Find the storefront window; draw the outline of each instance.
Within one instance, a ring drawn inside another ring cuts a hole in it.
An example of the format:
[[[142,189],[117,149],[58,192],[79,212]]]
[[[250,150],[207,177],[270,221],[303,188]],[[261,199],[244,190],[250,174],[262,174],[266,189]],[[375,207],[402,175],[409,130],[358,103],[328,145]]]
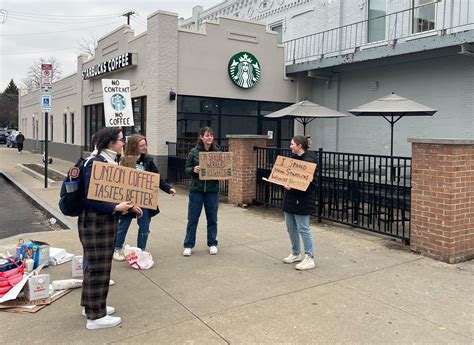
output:
[[[91,139],[94,134],[105,126],[103,103],[85,106],[86,124],[85,142],[87,150],[93,150],[91,143]],[[141,97],[137,98],[132,98],[134,122],[134,127],[123,127],[124,136],[128,136],[134,134],[140,134],[145,135],[146,104],[146,97]]]
[[[178,95],[177,134],[177,138],[179,142],[196,142],[201,127],[208,126],[214,129],[215,135],[215,140],[221,145],[227,145],[227,134],[268,134],[267,125],[268,120],[262,116],[290,105],[286,103],[252,101],[229,99],[210,98]],[[278,119],[272,119],[274,136],[272,145],[279,146],[281,140],[290,141],[293,130],[293,121]],[[282,137],[281,133],[282,123],[284,123],[286,133],[292,133],[287,137]]]

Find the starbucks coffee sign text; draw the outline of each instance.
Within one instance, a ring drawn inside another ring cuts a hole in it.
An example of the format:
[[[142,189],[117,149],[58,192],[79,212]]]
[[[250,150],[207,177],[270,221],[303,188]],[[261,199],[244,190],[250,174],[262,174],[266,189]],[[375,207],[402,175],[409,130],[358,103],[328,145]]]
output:
[[[82,71],[82,80],[87,80],[87,79],[103,75],[107,73],[122,69],[135,64],[133,56],[134,54],[130,53],[126,53],[115,57],[107,61],[105,61],[90,67]]]

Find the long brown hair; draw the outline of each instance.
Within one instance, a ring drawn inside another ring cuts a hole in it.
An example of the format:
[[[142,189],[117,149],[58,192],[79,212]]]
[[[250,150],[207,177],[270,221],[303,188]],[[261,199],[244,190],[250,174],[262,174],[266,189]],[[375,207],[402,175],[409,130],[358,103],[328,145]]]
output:
[[[198,135],[197,145],[201,147],[204,147],[204,144],[202,140],[201,139],[202,135],[203,137],[207,131],[208,132],[213,136],[214,136],[214,132],[211,127],[206,126],[201,129],[200,132],[199,137]],[[213,141],[209,150],[212,151],[216,150],[217,147],[214,140]]]
[[[303,150],[306,151],[307,151],[309,147],[308,138],[302,135],[297,135],[292,138],[292,139],[297,145],[301,145]]]
[[[146,137],[142,135],[136,134],[128,137],[126,145],[124,149],[124,155],[129,156],[139,156],[140,154],[138,150],[139,143],[142,139],[146,141]]]

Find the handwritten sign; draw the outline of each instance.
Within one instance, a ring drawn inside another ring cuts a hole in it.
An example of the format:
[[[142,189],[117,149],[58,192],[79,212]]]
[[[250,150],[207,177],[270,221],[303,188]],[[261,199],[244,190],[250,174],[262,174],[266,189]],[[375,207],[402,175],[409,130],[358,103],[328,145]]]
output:
[[[282,156],[277,156],[276,160],[272,169],[272,171],[267,181],[276,184],[284,186],[287,185],[297,190],[306,191],[309,185],[312,181],[317,164]]]
[[[199,162],[201,169],[199,175],[199,180],[227,180],[232,178],[232,174],[233,152],[200,152],[199,157]]]
[[[132,168],[136,168],[137,157],[135,156],[122,156],[120,160],[120,165],[126,167]]]
[[[159,174],[144,171],[96,161],[93,163],[90,183],[87,198],[94,200],[118,203],[125,201],[131,201],[134,205],[150,209],[156,209],[158,205],[158,191],[160,178]]]

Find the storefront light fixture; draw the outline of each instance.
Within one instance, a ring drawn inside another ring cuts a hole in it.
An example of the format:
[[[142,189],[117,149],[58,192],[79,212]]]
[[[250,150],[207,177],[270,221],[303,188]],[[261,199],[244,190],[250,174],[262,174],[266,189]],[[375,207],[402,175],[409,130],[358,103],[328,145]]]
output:
[[[172,101],[176,100],[176,93],[171,89],[169,93],[169,100]]]

